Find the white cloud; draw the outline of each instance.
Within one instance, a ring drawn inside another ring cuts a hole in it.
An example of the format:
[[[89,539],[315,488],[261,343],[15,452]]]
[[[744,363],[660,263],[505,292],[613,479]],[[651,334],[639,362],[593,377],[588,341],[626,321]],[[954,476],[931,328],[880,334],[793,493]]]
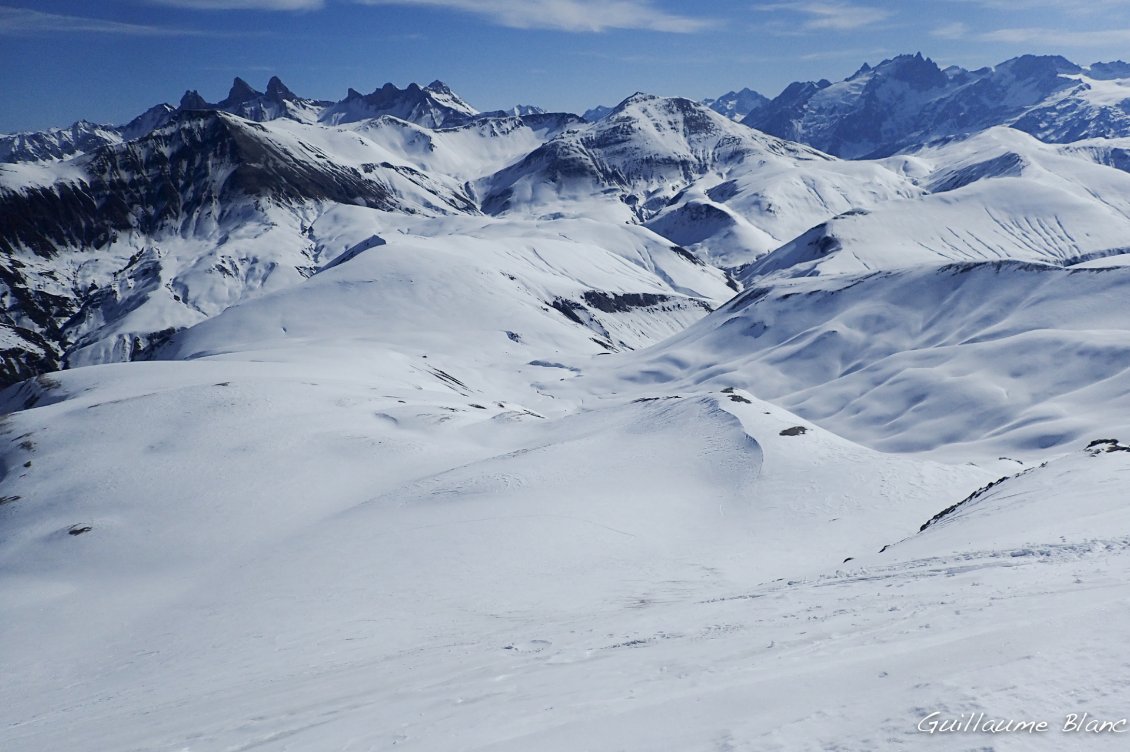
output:
[[[833,48],[827,50],[799,55],[796,59],[804,61],[816,61],[846,59],[856,60],[891,57],[895,54],[890,49],[880,48],[871,48],[867,49],[861,48],[851,49]]]
[[[1126,4],[1125,0],[952,0],[950,1],[977,5],[989,9],[1013,12],[1049,8],[1073,15],[1084,14],[1101,14],[1113,10],[1125,9]]]
[[[967,39],[971,36],[969,27],[964,22],[953,22],[937,28],[932,31],[931,35],[938,38],[954,40]]]
[[[369,5],[392,5],[448,9],[477,14],[501,26],[524,29],[550,29],[574,32],[600,32],[612,29],[634,29],[680,33],[700,31],[715,25],[711,20],[672,14],[657,8],[648,0],[356,0]]]
[[[932,36],[943,39],[1002,44],[1010,44],[1054,47],[1058,46],[1081,47],[1111,46],[1130,43],[1130,28],[1116,28],[1074,31],[1058,28],[1033,27],[1002,28],[977,31],[973,31],[966,23],[956,22],[935,29],[931,32]]]
[[[200,10],[252,10],[285,11],[316,10],[324,7],[324,0],[147,0],[152,4],[156,4],[181,7]]]
[[[1071,31],[1060,29],[1028,27],[1029,28],[1004,28],[980,33],[975,36],[978,41],[1003,43],[1024,44],[1055,45],[1077,47],[1084,47],[1125,44],[1130,42],[1130,29],[1125,28],[1079,31]]]
[[[800,29],[806,31],[818,31],[822,30],[843,31],[857,30],[880,23],[891,16],[892,12],[885,9],[833,0],[817,1],[762,4],[755,7],[762,11],[786,11],[800,14],[808,19],[800,24]]]
[[[77,16],[49,13],[28,9],[0,6],[0,35],[19,35],[57,33],[108,34],[142,36],[197,35],[201,32],[194,31],[121,22]]]

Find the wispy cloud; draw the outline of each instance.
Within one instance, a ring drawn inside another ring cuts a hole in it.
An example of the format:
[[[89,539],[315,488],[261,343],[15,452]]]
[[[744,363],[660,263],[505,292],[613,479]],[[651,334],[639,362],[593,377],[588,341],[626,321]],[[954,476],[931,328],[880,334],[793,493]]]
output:
[[[943,39],[1002,44],[1083,47],[1114,45],[1130,43],[1130,28],[1119,28],[1072,31],[1060,28],[1030,27],[1002,28],[977,31],[971,30],[966,23],[956,22],[936,28],[931,32],[932,36]]]
[[[1082,14],[1087,15],[1104,14],[1112,10],[1119,10],[1127,8],[1125,0],[950,0],[954,2],[976,5],[989,9],[1013,12],[1047,8],[1060,11],[1073,16]]]
[[[968,25],[962,22],[952,22],[936,28],[929,33],[936,38],[952,40],[968,39],[973,36],[970,32]]]
[[[548,29],[575,32],[601,32],[613,29],[632,29],[679,33],[690,33],[704,30],[717,24],[712,20],[672,14],[655,7],[650,0],[356,0],[369,5],[393,5],[447,9],[476,14],[496,24],[512,28],[527,29]]]
[[[885,9],[835,0],[762,4],[755,7],[759,10],[768,12],[783,11],[798,14],[805,19],[798,27],[803,31],[818,31],[822,30],[841,31],[853,31],[875,25],[891,17],[893,13]]]
[[[1059,45],[1078,47],[1086,47],[1100,45],[1115,45],[1130,42],[1130,32],[1129,28],[1079,31],[1069,31],[1061,29],[1027,27],[1029,28],[1005,28],[984,32],[977,35],[980,41],[1023,44]]]
[[[799,55],[796,59],[803,61],[816,61],[846,59],[855,60],[863,60],[890,57],[894,54],[890,49],[882,48],[870,48],[844,49],[835,48],[827,50]]]
[[[315,10],[323,8],[325,4],[325,0],[146,0],[151,4],[180,7],[199,10],[245,10],[290,11]]]
[[[8,36],[75,33],[86,34],[102,34],[144,36],[174,36],[201,35],[199,31],[121,22],[101,19],[43,12],[29,9],[0,6],[0,35]]]

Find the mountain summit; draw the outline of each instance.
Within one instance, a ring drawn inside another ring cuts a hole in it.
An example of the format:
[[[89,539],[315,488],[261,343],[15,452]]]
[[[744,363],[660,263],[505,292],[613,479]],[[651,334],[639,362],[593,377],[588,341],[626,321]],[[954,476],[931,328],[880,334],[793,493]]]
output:
[[[703,104],[732,120],[741,121],[770,102],[768,98],[758,92],[748,88],[744,88],[739,91],[730,91],[716,98],[703,100]]]

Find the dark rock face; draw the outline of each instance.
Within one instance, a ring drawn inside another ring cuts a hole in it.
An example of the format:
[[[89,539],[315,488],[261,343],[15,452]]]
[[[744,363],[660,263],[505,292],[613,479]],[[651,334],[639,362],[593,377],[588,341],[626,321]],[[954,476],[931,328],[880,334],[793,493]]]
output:
[[[160,130],[143,139],[97,150],[83,159],[88,179],[17,191],[0,191],[0,225],[7,229],[0,237],[0,253],[12,254],[21,246],[48,258],[62,246],[103,247],[119,232],[134,230],[149,234],[166,225],[182,226],[206,213],[224,214],[241,197],[268,197],[277,201],[328,200],[386,209],[395,207],[385,187],[353,169],[310,159],[297,159],[284,151],[257,126],[209,110],[180,113],[174,127]]]
[[[199,110],[214,109],[214,106],[210,105],[196,90],[191,90],[185,92],[180,101],[179,106],[179,110]]]
[[[818,82],[793,82],[780,95],[745,118],[741,122],[749,126],[770,134],[788,138],[785,134],[797,134],[800,122],[807,104],[815,94],[831,85],[829,81],[823,79]]]
[[[61,356],[58,347],[36,332],[22,327],[8,326],[8,333],[18,338],[19,344],[0,348],[0,388],[31,378],[40,374],[60,369],[62,365]]]
[[[299,98],[276,76],[272,76],[268,83],[266,92],[267,96],[277,101],[292,100],[296,100]]]
[[[275,135],[259,122],[285,117],[309,122],[333,103],[299,98],[276,76],[270,79],[264,93],[237,77],[223,101],[212,103],[195,91],[185,92],[178,107],[159,104],[123,126],[102,126],[83,121],[65,129],[0,137],[0,161],[70,160],[54,181],[9,182],[0,195],[0,386],[96,357],[143,359],[157,350],[173,331],[115,332],[109,345],[105,333],[155,294],[193,308],[182,282],[164,280],[171,267],[162,267],[162,237],[202,237],[233,222],[257,221],[272,206],[300,213],[319,203],[346,204],[393,211],[479,212],[469,186],[458,187],[401,164],[341,165],[311,144]],[[456,126],[488,130],[525,127],[553,134],[580,122],[575,115],[538,113],[482,119],[443,83],[437,81],[425,87],[410,85],[405,91],[389,85],[368,96],[372,101],[418,105],[423,118],[445,111]],[[110,270],[99,260],[96,282],[75,272],[87,253],[112,247],[123,268]],[[215,272],[233,277],[231,295],[238,296],[242,281],[220,263]],[[124,248],[141,249],[128,263],[118,254]],[[299,274],[310,275],[317,267],[294,265]],[[264,274],[272,274],[273,263],[263,263]],[[352,90],[351,99],[367,99]]]
[[[151,108],[120,128],[119,132],[124,140],[128,141],[143,137],[157,129],[165,126],[172,122],[177,110],[168,104],[162,103]]]
[[[669,301],[670,297],[665,295],[650,293],[613,293],[589,290],[585,292],[582,297],[589,306],[608,313],[627,312],[635,309],[656,306]]]
[[[236,77],[226,99],[220,103],[222,109],[233,107],[245,103],[263,96],[263,94],[255,90],[245,81],[242,78]]]

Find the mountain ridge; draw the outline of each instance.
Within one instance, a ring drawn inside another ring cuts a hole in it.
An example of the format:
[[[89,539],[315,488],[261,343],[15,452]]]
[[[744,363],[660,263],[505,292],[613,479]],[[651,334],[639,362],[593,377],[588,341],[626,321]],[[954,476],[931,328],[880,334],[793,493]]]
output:
[[[1095,137],[1116,137],[1130,134],[1130,120],[1118,100],[1118,79],[1130,72],[1125,63],[1097,63],[1086,69],[1060,56],[1023,55],[994,66],[971,71],[954,65],[942,70],[934,61],[919,54],[895,56],[874,66],[866,64],[842,81],[797,82],[743,120],[744,124],[784,138],[800,141],[845,158],[878,158],[943,138],[970,134],[995,125],[1009,125],[1050,142],[1066,142]],[[1130,101],[1129,82],[1120,102]],[[1092,67],[1097,71],[1097,78],[1088,77]]]

